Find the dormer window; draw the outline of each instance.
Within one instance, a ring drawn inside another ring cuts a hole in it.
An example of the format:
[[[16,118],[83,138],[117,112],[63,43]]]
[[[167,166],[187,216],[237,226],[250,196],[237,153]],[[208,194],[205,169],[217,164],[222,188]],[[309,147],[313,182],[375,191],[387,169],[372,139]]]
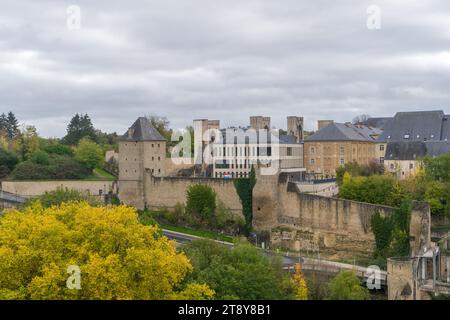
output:
[[[420,137],[420,135],[417,135],[416,138],[419,139]]]
[[[405,134],[404,137],[404,139],[409,139],[410,137],[410,135],[409,134]]]
[[[430,138],[433,139],[434,138],[434,134],[431,134]]]
[[[390,139],[392,137],[389,135],[388,134],[387,139]]]

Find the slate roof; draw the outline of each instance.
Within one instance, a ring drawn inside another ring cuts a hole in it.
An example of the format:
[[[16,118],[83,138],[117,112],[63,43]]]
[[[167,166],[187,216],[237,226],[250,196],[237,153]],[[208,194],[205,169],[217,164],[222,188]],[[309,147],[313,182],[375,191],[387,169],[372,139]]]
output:
[[[393,117],[372,117],[363,122],[362,124],[368,126],[375,128],[384,129],[388,122],[391,121],[392,121]]]
[[[427,151],[427,155],[434,157],[437,156],[444,154],[450,153],[450,140],[448,141],[429,141],[425,142],[426,147]]]
[[[450,128],[448,128],[448,120],[443,120],[448,118],[441,109],[437,111],[400,112],[398,112],[392,120],[386,122],[383,132],[378,140],[387,142],[394,141],[437,141],[442,140],[444,131],[450,141]],[[443,130],[444,124],[445,121],[445,130]]]
[[[397,141],[393,142],[389,142],[386,149],[385,160],[416,160],[424,157],[428,155],[433,157],[438,156],[444,154],[450,153],[450,141]]]
[[[376,137],[382,133],[381,129],[371,127],[363,125],[355,125],[348,123],[338,123],[334,122],[319,130],[308,138],[307,137],[307,141],[376,141]]]
[[[408,142],[400,141],[398,142],[391,142],[387,144],[385,156],[385,160],[414,160],[422,158],[426,155],[427,151],[425,143],[421,141],[412,141]]]
[[[147,118],[143,117],[139,117],[128,130],[125,134],[120,137],[119,141],[167,141],[153,126]]]

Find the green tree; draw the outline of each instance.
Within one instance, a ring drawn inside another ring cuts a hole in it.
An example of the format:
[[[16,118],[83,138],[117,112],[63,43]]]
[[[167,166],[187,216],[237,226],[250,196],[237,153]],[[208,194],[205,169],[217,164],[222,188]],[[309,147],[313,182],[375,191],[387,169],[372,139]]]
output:
[[[91,170],[95,168],[100,166],[103,162],[103,153],[102,149],[99,145],[87,138],[83,138],[85,139],[80,140],[79,144],[74,153],[75,159],[81,163],[87,168]]]
[[[49,156],[45,151],[39,150],[37,150],[31,154],[30,159],[33,163],[43,165],[48,165],[49,163]]]
[[[253,189],[256,183],[256,177],[254,167],[252,166],[249,176],[249,178],[239,178],[234,180],[234,184],[237,192],[239,196],[243,209],[243,213],[245,220],[244,232],[248,235],[251,230],[252,226],[252,215],[253,211],[252,207],[253,193]]]
[[[213,189],[209,186],[200,184],[191,185],[187,190],[186,195],[187,195],[186,212],[189,214],[196,214],[205,220],[212,216],[216,208],[216,194]]]
[[[423,159],[424,163],[426,175],[433,180],[444,181],[450,181],[450,154],[444,154],[435,158],[427,157]]]
[[[77,190],[60,187],[52,191],[48,191],[41,195],[28,201],[26,206],[33,206],[37,201],[44,208],[46,208],[64,203],[71,202],[84,202],[88,203],[93,206],[97,206],[101,204],[100,200],[94,197]]]
[[[328,300],[368,300],[370,297],[368,289],[362,286],[359,279],[354,271],[341,271],[337,276],[330,281],[329,286],[329,291]]]
[[[69,156],[73,156],[73,150],[69,146],[57,143],[55,144],[51,144],[45,147],[44,150],[46,152],[50,154],[65,155]]]
[[[62,140],[63,143],[69,145],[76,145],[84,138],[89,138],[93,141],[96,141],[97,137],[96,130],[95,130],[90,118],[87,114],[82,115],[77,113],[71,120],[68,125],[67,130],[67,134]]]
[[[18,138],[18,142],[16,146],[17,152],[20,155],[22,160],[27,160],[31,154],[40,149],[40,145],[41,141],[38,134],[37,129],[33,126],[30,125],[23,128]]]
[[[15,116],[12,112],[9,112],[7,116],[7,128],[8,138],[11,140],[15,138],[19,135],[19,123]]]
[[[209,240],[198,240],[190,243],[182,248],[193,264],[194,270],[187,278],[188,282],[192,281],[206,284],[215,291],[217,299],[243,299],[247,300],[270,299],[288,299],[294,297],[295,285],[282,268],[281,259],[274,257],[267,257],[261,251],[247,243],[239,243],[231,250],[228,248]]]
[[[165,117],[161,117],[156,115],[151,115],[147,117],[155,129],[169,142],[171,142],[172,128],[171,130],[169,126],[170,124],[169,120]]]
[[[193,282],[182,290],[181,284],[186,275],[193,269],[185,254],[177,252],[174,242],[161,235],[157,226],[145,226],[139,223],[136,210],[130,207],[122,206],[93,207],[85,203],[70,203],[45,209],[37,203],[20,211],[11,210],[0,217],[0,271],[2,275],[0,279],[0,299],[144,299],[149,300],[187,298],[192,299],[212,297],[213,292],[206,286]],[[80,271],[80,290],[71,290],[66,285],[69,266],[77,266]]]
[[[12,152],[5,150],[2,148],[0,148],[0,166],[4,166],[11,170],[17,165],[18,161],[19,161],[17,156]]]

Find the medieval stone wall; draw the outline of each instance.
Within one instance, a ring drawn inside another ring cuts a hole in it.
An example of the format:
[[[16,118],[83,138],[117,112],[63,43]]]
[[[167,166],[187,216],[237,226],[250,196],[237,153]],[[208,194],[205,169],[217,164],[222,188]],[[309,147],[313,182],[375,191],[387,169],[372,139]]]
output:
[[[43,194],[48,191],[52,191],[58,188],[64,188],[77,190],[94,196],[98,196],[106,194],[111,191],[116,194],[116,181],[100,180],[95,181],[85,180],[59,180],[37,181],[9,181],[5,180],[0,182],[0,190],[19,195],[23,197],[35,197]]]
[[[208,178],[165,177],[153,177],[147,172],[145,176],[145,186],[144,190],[145,194],[145,201],[148,207],[153,209],[166,208],[173,208],[177,203],[184,204],[186,203],[186,192],[189,186],[196,184],[202,184],[210,186],[216,193],[217,197],[228,209],[237,214],[242,214],[242,206],[234,185],[232,180]]]
[[[272,247],[277,246],[292,250],[327,250],[344,253],[370,255],[374,248],[374,236],[370,228],[370,221],[373,214],[378,211],[383,215],[391,214],[395,209],[390,207],[309,194],[299,192],[295,184],[284,182],[278,175],[268,176],[257,175],[257,182],[253,194],[253,226],[260,231],[270,231]]]

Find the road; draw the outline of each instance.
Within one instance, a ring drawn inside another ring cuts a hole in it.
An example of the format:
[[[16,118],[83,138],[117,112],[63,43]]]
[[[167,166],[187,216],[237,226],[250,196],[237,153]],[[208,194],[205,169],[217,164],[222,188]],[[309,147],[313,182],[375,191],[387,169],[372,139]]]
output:
[[[367,278],[367,268],[355,265],[320,259],[301,256],[282,256],[283,269],[287,271],[292,270],[296,263],[301,263],[303,270],[310,271],[316,271],[336,274],[343,270],[352,270],[356,272],[357,276],[361,278],[364,282]],[[164,229],[161,232],[170,239],[174,240],[178,243],[184,243],[199,239],[204,239],[204,238],[196,236],[173,231]],[[382,286],[386,286],[387,282],[387,271],[379,271]],[[232,248],[234,247],[234,243],[225,242],[216,240],[212,240]],[[277,253],[266,250],[264,250],[264,254],[272,256],[278,255]]]

